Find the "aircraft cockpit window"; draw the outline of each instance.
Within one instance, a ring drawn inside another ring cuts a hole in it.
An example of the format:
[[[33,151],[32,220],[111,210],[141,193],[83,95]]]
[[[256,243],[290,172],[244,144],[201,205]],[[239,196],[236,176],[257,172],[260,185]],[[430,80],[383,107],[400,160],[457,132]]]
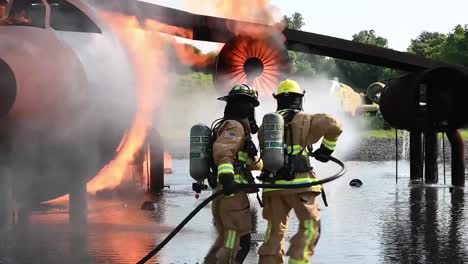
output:
[[[41,0],[0,0],[0,12],[2,12],[0,22],[0,26],[27,26],[45,28],[45,23],[46,9],[44,5]]]
[[[95,33],[101,33],[101,31],[97,25],[82,11],[72,4],[65,0],[47,0],[51,8],[51,13],[50,26],[54,29],[60,31],[65,31]]]

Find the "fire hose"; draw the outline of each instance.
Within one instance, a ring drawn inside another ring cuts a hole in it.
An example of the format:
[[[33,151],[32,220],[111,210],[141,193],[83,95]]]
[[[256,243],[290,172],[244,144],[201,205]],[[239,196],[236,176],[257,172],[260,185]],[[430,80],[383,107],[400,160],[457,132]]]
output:
[[[309,183],[291,184],[236,184],[238,190],[249,188],[265,188],[288,189],[292,189],[305,188],[317,185],[321,185],[335,180],[343,176],[346,172],[346,168],[343,162],[336,158],[330,156],[330,161],[335,163],[341,167],[340,171],[333,175],[324,179]],[[182,228],[202,209],[208,204],[212,201],[219,196],[223,194],[222,189],[215,192],[196,207],[160,244],[158,244],[155,248],[139,261],[138,260],[137,264],[141,264],[145,263],[149,260],[161,250]]]

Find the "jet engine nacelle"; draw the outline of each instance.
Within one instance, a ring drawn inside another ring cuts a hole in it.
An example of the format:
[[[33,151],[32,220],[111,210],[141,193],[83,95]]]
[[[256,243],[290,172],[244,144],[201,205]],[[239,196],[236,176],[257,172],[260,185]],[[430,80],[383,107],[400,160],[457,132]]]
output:
[[[224,45],[217,58],[215,72],[213,77],[215,85],[225,91],[229,90],[236,84],[243,83],[251,85],[259,91],[259,95],[271,95],[275,90],[277,84],[285,78],[291,70],[291,66],[286,47],[281,41],[279,36],[261,36],[255,37],[251,36],[239,35],[228,42]]]

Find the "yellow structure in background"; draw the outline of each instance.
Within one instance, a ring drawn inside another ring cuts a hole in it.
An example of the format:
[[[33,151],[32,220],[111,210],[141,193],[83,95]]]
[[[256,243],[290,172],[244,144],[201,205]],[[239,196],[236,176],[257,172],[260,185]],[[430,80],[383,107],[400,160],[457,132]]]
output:
[[[331,82],[332,82],[332,86],[330,90],[331,94],[336,96],[339,104],[344,112],[348,113],[353,116],[361,115],[366,112],[375,112],[379,110],[379,105],[375,103],[370,104],[366,104],[365,101],[366,94],[360,93],[355,92],[352,87],[345,84],[339,82],[338,78],[334,78]]]

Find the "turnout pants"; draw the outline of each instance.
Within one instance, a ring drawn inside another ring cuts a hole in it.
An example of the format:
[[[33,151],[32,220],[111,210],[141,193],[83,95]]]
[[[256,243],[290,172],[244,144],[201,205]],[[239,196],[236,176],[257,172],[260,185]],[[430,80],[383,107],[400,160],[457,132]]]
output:
[[[308,264],[310,258],[313,254],[320,235],[320,215],[317,198],[319,192],[310,192],[297,193],[285,191],[279,191],[263,195],[263,204],[264,202],[263,217],[269,222],[265,236],[265,240],[259,250],[259,264],[281,264],[285,263],[285,237],[287,232],[289,213],[293,209],[299,220],[299,228],[296,234],[290,239],[290,247],[286,254],[290,258],[288,264]]]
[[[205,258],[205,264],[235,264],[242,263],[248,253],[250,246],[251,218],[249,197],[246,193],[241,192],[231,196],[221,196],[215,199],[212,204],[212,210],[214,221],[218,235],[217,239]]]

